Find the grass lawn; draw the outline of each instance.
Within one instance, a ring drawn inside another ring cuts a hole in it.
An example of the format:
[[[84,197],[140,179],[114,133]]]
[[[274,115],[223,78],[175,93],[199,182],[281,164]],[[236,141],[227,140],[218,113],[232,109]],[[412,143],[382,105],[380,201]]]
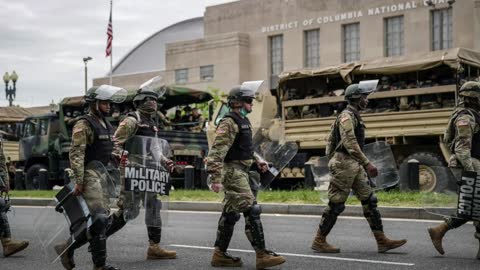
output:
[[[380,206],[393,206],[420,207],[424,206],[424,202],[428,201],[430,206],[445,206],[455,204],[457,199],[455,196],[448,196],[443,194],[429,193],[427,195],[417,192],[408,192],[391,191],[387,192],[376,192]],[[321,199],[320,192],[308,190],[297,190],[295,191],[265,191],[259,193],[258,200],[261,203],[317,204],[321,203],[326,204]],[[170,201],[221,201],[224,195],[205,190],[182,190],[178,189],[170,192]],[[57,191],[20,191],[12,190],[10,193],[11,197],[49,198],[53,198]],[[360,202],[352,195],[347,202],[348,205],[360,205]]]

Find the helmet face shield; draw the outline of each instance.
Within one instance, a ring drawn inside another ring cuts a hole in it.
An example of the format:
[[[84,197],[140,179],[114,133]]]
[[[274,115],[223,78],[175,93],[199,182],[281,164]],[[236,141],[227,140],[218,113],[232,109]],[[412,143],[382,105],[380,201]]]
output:
[[[157,94],[157,99],[161,97],[165,94],[166,91],[165,84],[162,77],[161,76],[157,76],[145,82],[140,86],[139,91],[149,92],[153,92]]]
[[[243,82],[241,86],[240,85],[240,90],[244,91],[246,93],[243,95],[248,96],[254,98],[256,94],[261,94],[268,90],[266,85],[265,81],[261,80],[257,81],[249,81]]]
[[[369,94],[375,91],[377,88],[379,80],[368,80],[364,81],[360,81],[358,85],[359,91],[360,89],[360,94]]]
[[[87,101],[91,102],[95,100],[106,101],[112,102],[115,103],[120,103],[124,101],[127,97],[127,92],[126,90],[122,88],[109,85],[102,85],[94,89],[89,90],[89,92],[86,97]]]

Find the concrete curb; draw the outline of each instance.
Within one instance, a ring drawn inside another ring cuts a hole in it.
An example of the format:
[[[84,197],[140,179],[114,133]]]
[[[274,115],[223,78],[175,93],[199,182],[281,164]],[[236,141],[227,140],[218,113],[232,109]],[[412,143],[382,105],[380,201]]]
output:
[[[272,214],[283,214],[306,215],[315,215],[319,216],[322,214],[324,206],[312,204],[280,204],[262,203],[262,212]],[[420,219],[439,220],[443,219],[440,216],[429,214],[424,209],[415,207],[378,207],[383,217],[388,218]],[[222,209],[222,204],[219,202],[201,202],[169,201],[169,210],[192,211],[207,211],[220,212]],[[54,204],[52,199],[22,198],[11,198],[12,205],[21,206],[46,206]],[[362,206],[347,206],[345,210],[342,214],[344,216],[363,216]]]

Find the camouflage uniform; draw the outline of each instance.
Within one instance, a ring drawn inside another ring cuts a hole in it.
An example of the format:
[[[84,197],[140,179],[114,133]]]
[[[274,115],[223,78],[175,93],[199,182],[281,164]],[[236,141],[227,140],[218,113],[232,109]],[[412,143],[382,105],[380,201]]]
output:
[[[239,131],[238,126],[232,118],[224,118],[219,124],[216,131],[216,137],[207,158],[207,167],[211,177],[212,183],[222,183],[225,191],[224,208],[224,212],[231,212],[242,213],[254,204],[255,198],[250,187],[248,171],[253,162],[253,154],[251,160],[243,160],[224,164],[223,162]]]
[[[364,215],[368,222],[377,242],[378,251],[382,253],[405,244],[407,240],[391,240],[386,237],[383,232],[383,226],[380,213],[377,208],[377,197],[369,185],[367,176],[364,167],[371,163],[362,151],[365,140],[365,127],[358,111],[359,105],[353,106],[362,95],[368,95],[372,90],[362,90],[358,85],[354,84],[347,88],[345,97],[349,104],[345,110],[338,116],[332,127],[326,152],[331,156],[328,165],[331,177],[328,192],[329,202],[322,215],[318,230],[312,245],[312,249],[319,252],[336,253],[341,250],[327,243],[326,238],[335,224],[338,216],[345,210],[345,202],[350,194],[350,190],[354,191],[356,196],[361,202]]]
[[[207,158],[207,169],[210,174],[212,184],[223,184],[225,197],[223,211],[218,222],[217,235],[215,243],[215,249],[211,264],[213,266],[242,266],[241,259],[228,254],[227,250],[233,234],[235,224],[240,218],[242,212],[245,219],[245,233],[256,253],[257,270],[284,263],[284,258],[266,249],[262,222],[260,218],[261,208],[256,201],[250,185],[250,177],[249,170],[256,157],[253,152],[251,125],[248,119],[236,112],[231,112],[222,119],[216,130],[216,136]]]
[[[109,151],[113,146],[111,135],[114,129],[104,117],[100,117],[90,111],[87,115],[81,117],[75,124],[72,131],[72,141],[69,155],[70,161],[70,167],[73,172],[71,179],[74,184],[83,186],[82,196],[87,204],[92,217],[92,223],[89,228],[89,230],[78,235],[73,243],[71,237],[64,243],[55,246],[56,251],[61,257],[62,265],[67,269],[72,269],[75,267],[74,260],[74,251],[89,242],[95,269],[118,269],[106,264],[106,232],[110,227],[112,222],[108,216],[110,212],[109,204],[108,183],[105,182],[106,178],[99,175],[98,169],[93,168],[96,164],[89,168],[89,164],[96,162],[105,166],[105,160],[109,160],[111,155],[111,150]],[[98,156],[93,157],[92,151],[99,150]],[[101,141],[103,145],[95,144]]]
[[[360,201],[365,200],[370,196],[372,190],[368,183],[365,171],[363,167],[369,163],[369,161],[362,151],[355,136],[355,128],[362,123],[354,116],[352,112],[355,108],[348,106],[349,110],[344,110],[337,118],[338,127],[343,148],[349,153],[341,152],[335,152],[334,156],[330,159],[328,166],[332,177],[329,188],[329,200],[335,203],[344,203],[350,194],[350,189],[353,189],[356,195]]]
[[[73,126],[71,147],[69,156],[70,158],[70,166],[74,173],[74,176],[72,180],[74,184],[83,185],[84,190],[82,194],[91,212],[101,211],[105,211],[109,212],[109,198],[105,191],[102,187],[106,187],[106,183],[101,183],[101,179],[93,169],[85,169],[85,153],[87,145],[92,145],[95,139],[93,130],[87,120],[81,119]],[[97,119],[99,118],[90,112],[89,115]]]
[[[30,242],[27,241],[18,241],[11,239],[11,233],[7,215],[7,212],[9,208],[9,202],[0,196],[0,239],[2,243],[5,258],[26,248]],[[3,142],[0,136],[0,194],[3,195],[1,192],[9,187],[9,179],[3,147]]]
[[[472,157],[472,149],[473,141],[480,131],[480,126],[479,124],[480,116],[477,111],[461,106],[455,110],[450,118],[449,123],[444,138],[454,154],[449,158],[449,167],[459,167],[466,171],[475,171],[480,174],[480,160],[476,158]],[[441,242],[444,234],[449,230],[457,228],[463,225],[469,221],[468,219],[455,218],[451,217],[445,220],[445,222],[436,227],[428,229],[430,235],[435,247],[439,253],[444,254],[444,251]],[[480,240],[480,222],[473,222],[476,229],[475,237]],[[477,258],[480,259],[480,248]],[[453,140],[449,141],[450,136],[453,136]]]

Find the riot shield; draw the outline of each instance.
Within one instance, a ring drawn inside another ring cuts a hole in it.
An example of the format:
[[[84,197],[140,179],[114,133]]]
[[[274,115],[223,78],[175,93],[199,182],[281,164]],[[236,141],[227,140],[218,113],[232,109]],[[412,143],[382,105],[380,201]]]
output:
[[[277,141],[273,141],[265,137],[260,130],[253,136],[253,144],[254,154],[258,160],[259,159],[266,161],[268,165],[268,171],[264,173],[260,172],[260,178],[259,189],[263,189],[267,188],[270,184],[277,176],[282,170],[295,156],[297,154],[298,148],[297,144],[294,142],[287,142],[281,143]],[[255,176],[250,178],[255,179]]]
[[[167,141],[159,138],[142,136],[135,136],[126,142],[124,150],[128,152],[128,164],[125,166],[123,174],[124,177],[122,194],[124,219],[131,224],[144,224],[149,227],[162,229],[161,228],[166,226],[168,217],[168,198],[171,186],[170,172],[168,168],[168,163],[170,162],[171,150]]]
[[[83,198],[90,195],[85,194],[78,196],[73,196],[74,184],[72,183],[66,185],[55,195],[55,199],[46,207],[39,209],[34,220],[34,232],[42,248],[44,257],[48,263],[54,263],[58,261],[61,254],[67,251],[70,246],[79,241],[83,244],[87,240],[86,235],[92,223],[92,219],[90,207],[96,207],[99,203],[103,208],[108,209],[110,205],[114,203],[118,195],[120,183],[119,182],[119,171],[113,168],[105,167],[101,162],[95,161],[91,161],[85,168],[85,178],[96,183],[91,187],[102,191],[102,198],[95,202],[95,206],[87,204],[89,203]]]
[[[439,167],[440,166],[430,168],[436,172],[442,172],[440,175],[447,178],[456,180],[456,185],[454,184],[448,186],[441,192],[422,192],[421,197],[422,208],[427,212],[436,216],[458,218],[476,221],[480,221],[480,176],[477,175],[477,172],[463,171],[457,168]]]
[[[383,140],[364,145],[363,151],[365,155],[370,161],[373,164],[377,167],[379,173],[377,177],[368,179],[370,185],[374,191],[392,187],[398,184],[399,180],[399,174],[393,154],[389,145]],[[321,157],[312,161],[311,168],[316,185],[315,189],[319,191],[321,200],[328,203],[328,185],[330,181],[330,177],[328,165],[328,157]]]

